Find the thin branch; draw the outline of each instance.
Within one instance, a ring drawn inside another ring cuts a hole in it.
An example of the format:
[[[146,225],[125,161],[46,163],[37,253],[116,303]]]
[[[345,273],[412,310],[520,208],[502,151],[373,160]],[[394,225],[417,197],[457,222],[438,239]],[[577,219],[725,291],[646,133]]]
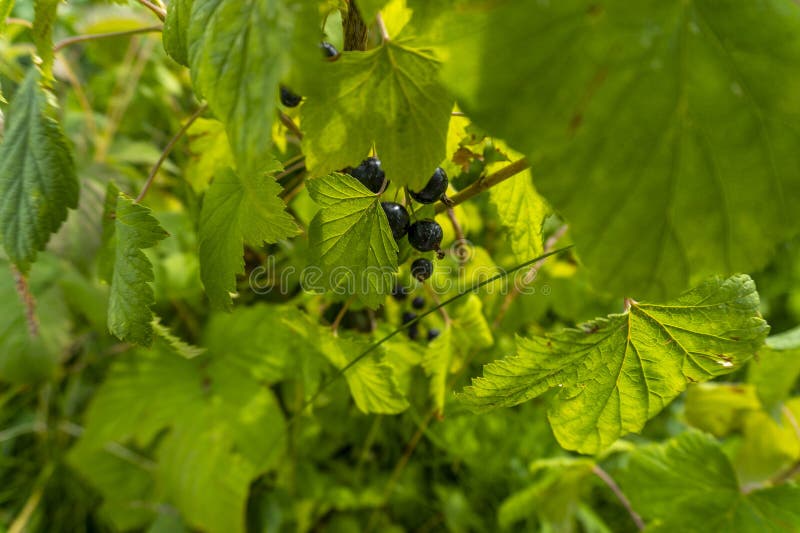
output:
[[[163,25],[159,24],[125,31],[79,35],[62,40],[55,44],[54,48],[54,52],[59,52],[64,48],[73,44],[89,41],[108,38],[121,37],[139,34],[157,32],[163,31]]]
[[[285,170],[275,176],[275,180],[279,180],[289,175],[298,170],[305,169],[305,159],[303,158],[290,166],[285,168]]]
[[[446,212],[448,217],[451,222],[456,238],[455,244],[456,246],[456,259],[458,260],[459,266],[463,266],[468,258],[468,252],[466,249],[466,238],[462,227],[458,221],[453,208],[447,208]]]
[[[523,158],[499,170],[493,174],[481,178],[471,185],[450,198],[448,203],[441,202],[436,205],[436,214],[443,213],[449,208],[453,207],[470,199],[480,193],[528,169],[530,166],[527,160]]]
[[[350,297],[344,304],[337,314],[334,321],[331,325],[331,329],[334,336],[338,336],[338,331],[340,324],[353,301],[354,297]]]
[[[592,472],[600,478],[614,493],[620,502],[630,515],[638,530],[641,531],[645,529],[645,523],[635,510],[632,508],[631,503],[611,476],[597,464],[592,467]]]
[[[36,306],[34,297],[31,292],[26,277],[18,269],[15,265],[11,265],[11,269],[15,280],[15,287],[19,297],[25,309],[25,316],[28,328],[29,335],[33,338],[37,337],[39,333],[39,325],[36,316]]]
[[[6,24],[11,25],[16,25],[23,26],[28,28],[32,28],[33,26],[32,22],[24,19],[10,17],[5,20]]]
[[[376,13],[376,23],[378,27],[382,37],[383,42],[385,43],[390,41],[390,37],[386,26],[381,13]]]
[[[176,144],[184,135],[191,125],[204,113],[208,106],[205,102],[189,117],[187,121],[168,143],[158,160],[152,169],[141,191],[135,200],[138,204],[144,198],[153,182],[157,173],[164,162],[169,155]]]
[[[139,3],[151,11],[163,22],[166,18],[166,10],[154,4],[147,0],[137,0]]]
[[[284,126],[294,134],[297,138],[302,140],[303,136],[303,133],[293,120],[285,113],[281,111],[279,115],[280,120]]]
[[[493,328],[497,328],[506,314],[514,300],[520,293],[522,288],[535,280],[538,273],[546,260],[542,259],[534,264],[524,277],[522,281],[523,286],[519,286],[515,284],[513,288],[505,298],[499,311],[493,323]],[[568,225],[564,224],[555,231],[546,241],[543,251],[548,252],[554,249],[558,242],[568,230]]]

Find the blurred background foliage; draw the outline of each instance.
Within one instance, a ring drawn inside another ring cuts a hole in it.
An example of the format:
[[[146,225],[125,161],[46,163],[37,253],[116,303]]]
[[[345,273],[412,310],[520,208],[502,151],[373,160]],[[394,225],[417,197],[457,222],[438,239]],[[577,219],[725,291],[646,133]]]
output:
[[[295,278],[289,295],[259,295],[244,289],[232,315],[210,313],[200,281],[197,254],[198,199],[214,174],[231,160],[220,125],[208,116],[196,122],[161,169],[147,205],[172,237],[148,252],[155,266],[156,313],[175,335],[205,352],[189,360],[175,354],[182,349],[159,339],[152,350],[135,349],[106,333],[107,287],[96,280],[105,187],[110,180],[131,194],[139,190],[165,145],[197,107],[187,70],[165,56],[159,33],[86,42],[63,49],[54,65],[62,122],[73,147],[82,185],[80,204],[34,267],[29,281],[41,334],[32,342],[8,263],[0,265],[0,492],[0,530],[63,532],[96,531],[455,531],[539,530],[546,531],[633,531],[636,526],[611,490],[591,472],[592,462],[562,451],[554,440],[545,415],[546,398],[478,417],[447,403],[443,414],[432,408],[427,379],[417,364],[429,347],[399,337],[386,344],[386,354],[411,405],[400,416],[365,415],[352,403],[343,379],[323,394],[314,410],[285,426],[330,367],[315,351],[316,340],[298,335],[281,320],[286,303],[300,304],[325,325],[342,307],[334,296],[302,293]],[[627,446],[670,438],[693,426],[718,436],[744,485],[758,486],[793,464],[799,458],[798,429],[788,422],[800,416],[796,382],[798,371],[779,367],[768,373],[743,370],[720,382],[692,387],[637,435],[628,438],[598,460],[612,476],[625,469]],[[483,292],[457,317],[484,338],[468,339],[453,360],[448,379],[456,390],[484,363],[513,351],[513,335],[547,331],[622,310],[624,304],[592,289],[576,257],[565,255],[547,262],[533,285],[535,292],[506,302],[502,295]],[[763,312],[775,335],[800,324],[800,241],[786,243],[769,266],[755,274]],[[153,24],[152,14],[140,7],[74,0],[60,7],[56,37],[125,30]],[[465,269],[518,263],[507,239],[498,238],[496,205],[484,194],[455,210],[470,241],[477,244]],[[460,156],[446,168],[459,189],[497,162],[508,161],[507,150],[471,127],[454,127],[449,147]],[[31,61],[31,37],[25,25],[11,24],[0,41],[0,82],[5,96],[13,95]],[[248,251],[248,271],[272,257],[277,265],[303,266],[307,260],[303,239]],[[300,154],[296,139],[276,125],[274,156],[285,163]],[[379,328],[389,331],[409,304],[391,301],[378,313]],[[316,210],[303,190],[289,204],[294,216],[306,225]],[[790,377],[780,398],[764,399],[760,386],[788,373]],[[360,332],[370,320],[362,309],[350,309],[341,325]],[[340,21],[334,13],[326,26],[331,42],[341,45]],[[18,1],[12,17],[31,21],[33,2]],[[562,223],[550,219],[545,232],[551,235]],[[443,221],[446,242],[453,242],[452,227]],[[438,327],[441,318],[433,315],[427,327]]]

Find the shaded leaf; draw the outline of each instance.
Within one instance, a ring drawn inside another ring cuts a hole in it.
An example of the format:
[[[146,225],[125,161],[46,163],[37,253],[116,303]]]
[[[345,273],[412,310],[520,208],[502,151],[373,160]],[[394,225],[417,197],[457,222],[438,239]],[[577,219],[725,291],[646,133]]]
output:
[[[46,93],[39,84],[40,76],[36,69],[31,69],[11,102],[4,139],[0,149],[0,222],[3,244],[8,256],[21,271],[27,272],[39,251],[44,249],[52,233],[56,232],[67,217],[67,208],[77,208],[79,187],[71,154],[61,128],[49,115]]]

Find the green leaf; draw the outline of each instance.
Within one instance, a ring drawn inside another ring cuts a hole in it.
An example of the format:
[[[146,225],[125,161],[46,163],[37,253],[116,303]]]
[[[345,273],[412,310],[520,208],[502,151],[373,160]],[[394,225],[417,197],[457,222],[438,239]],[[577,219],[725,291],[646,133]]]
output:
[[[373,23],[377,14],[390,0],[358,0],[356,4],[361,17],[368,26]]]
[[[52,71],[54,59],[53,42],[53,29],[57,16],[57,11],[60,0],[34,0],[33,4],[34,8],[34,16],[32,32],[33,38],[39,62],[39,67],[43,74],[45,84],[50,85],[53,80],[53,73]]]
[[[800,229],[795,207],[800,201],[800,98],[800,6],[791,0],[700,0],[688,2],[563,0],[556,2],[488,2],[460,1],[440,27],[445,56],[443,78],[459,100],[459,104],[479,125],[528,155],[537,176],[537,189],[569,221],[579,254],[591,271],[596,286],[623,296],[667,298],[707,275],[755,270],[767,262],[776,246]]]
[[[187,34],[191,18],[193,0],[172,0],[167,7],[167,14],[162,35],[163,44],[166,51],[175,61],[185,66],[189,66],[188,47],[188,38]]]
[[[154,280],[152,264],[142,250],[154,246],[168,235],[161,227],[148,208],[136,203],[124,194],[118,194],[114,216],[115,251],[112,277],[110,287],[108,311],[108,327],[110,332],[122,340],[126,340],[148,347],[153,341],[153,315],[150,307],[156,302],[150,283]]]
[[[205,197],[201,214],[199,238],[201,277],[210,301],[214,307],[230,309],[231,305],[230,293],[236,291],[236,275],[244,273],[243,244],[259,247],[265,242],[274,243],[281,239],[295,235],[299,231],[291,216],[285,210],[285,205],[278,195],[282,189],[273,177],[260,174],[252,176],[239,176],[230,169],[224,169],[216,177]],[[273,161],[271,170],[280,169]]]
[[[315,40],[316,22],[312,3],[283,0],[193,0],[188,33],[188,53],[195,89],[207,99],[212,110],[225,123],[229,141],[237,160],[237,169],[241,175],[253,175],[263,170],[262,164],[269,152],[279,84],[289,71],[290,63],[301,37],[320,60]]]
[[[684,411],[686,420],[691,426],[719,437],[723,437],[736,430],[741,428],[748,414],[762,409],[754,387],[750,385],[723,383],[704,383],[690,386],[685,396]]]
[[[747,381],[755,385],[759,397],[765,408],[774,411],[784,401],[788,398],[800,374],[800,327],[767,338],[765,347],[759,350],[759,357],[749,363]]]
[[[453,357],[453,352],[451,328],[449,325],[444,328],[439,337],[430,342],[426,348],[422,361],[422,365],[426,373],[430,378],[430,393],[437,410],[440,414],[444,412],[445,401],[448,390],[447,387],[447,378],[450,372],[450,368]]]
[[[309,241],[314,263],[323,269],[323,275],[318,281],[323,287],[341,294],[356,295],[365,304],[374,308],[381,304],[393,286],[397,263],[398,248],[380,203],[380,198],[350,176],[335,173],[328,176],[307,181],[307,188],[313,200],[322,207],[311,223],[309,229]]]
[[[628,468],[619,478],[620,484],[635,510],[641,514],[648,526],[648,531],[660,532],[679,531],[683,532],[732,531],[752,533],[794,531],[800,528],[800,488],[793,485],[782,485],[745,493],[739,485],[731,463],[713,437],[694,431],[689,431],[666,443],[642,447],[631,453]]]
[[[177,336],[165,325],[161,323],[159,317],[155,316],[152,322],[152,328],[154,333],[160,338],[177,354],[187,359],[191,359],[205,353],[205,349],[190,344],[184,341]]]
[[[534,188],[531,174],[528,170],[489,189],[489,198],[496,208],[499,221],[507,231],[507,237],[517,262],[524,262],[543,253],[542,230],[542,225],[549,212],[547,205]]]
[[[100,450],[115,442],[124,444],[131,441],[141,446],[156,446],[158,463],[153,475],[160,492],[181,511],[187,522],[195,528],[211,532],[244,532],[245,510],[249,486],[254,478],[273,467],[284,450],[284,419],[271,390],[263,385],[238,359],[238,353],[234,348],[223,354],[210,352],[191,360],[176,357],[158,344],[154,350],[142,351],[124,356],[112,366],[109,377],[96,394],[88,410],[82,445],[89,449]]]
[[[446,139],[453,101],[437,80],[439,65],[429,50],[417,47],[413,41],[400,37],[367,52],[344,52],[337,61],[320,65],[317,75],[321,81],[313,86],[301,110],[301,125],[304,133],[303,148],[309,170],[313,175],[324,175],[332,171],[356,164],[363,159],[374,144],[389,179],[394,183],[419,188],[427,182],[433,171],[445,158]]]
[[[378,347],[373,355],[366,357],[349,369],[344,375],[354,401],[359,410],[365,413],[395,414],[404,411],[409,405],[397,383],[391,365],[378,357],[384,355],[384,350]],[[343,337],[334,336],[330,328],[316,325],[303,315],[295,314],[284,319],[284,324],[304,337],[308,343],[306,350],[311,348],[323,355],[335,368],[340,369],[344,367],[372,344],[369,338]]]
[[[15,0],[0,0],[0,32],[4,31],[6,24],[6,20],[9,16],[14,6]],[[2,99],[2,95],[0,92],[0,100]]]
[[[562,447],[584,453],[597,453],[627,433],[640,431],[647,420],[653,417],[686,388],[688,382],[701,382],[732,371],[751,358],[762,344],[769,328],[759,313],[759,301],[753,281],[745,274],[726,279],[713,279],[666,304],[633,303],[627,313],[614,315],[546,336],[517,339],[517,355],[485,365],[483,377],[474,379],[461,396],[467,405],[477,411],[518,404],[540,395],[554,387],[559,389],[547,413],[555,435]]]
[[[4,247],[9,258],[22,272],[27,272],[39,251],[44,249],[52,233],[58,230],[66,218],[68,208],[76,208],[78,203],[79,187],[71,154],[61,128],[49,115],[46,94],[39,84],[40,76],[36,69],[31,69],[12,101],[3,143],[0,147],[0,223]]]
[[[187,132],[187,136],[189,140],[189,149],[192,155],[184,171],[185,178],[191,185],[195,192],[200,193],[206,191],[214,177],[225,169],[234,165],[234,161],[227,140],[224,127],[219,121],[200,118],[193,123]]]
[[[27,279],[28,290],[33,299],[35,312],[36,335],[31,335],[26,309],[16,288],[16,281],[11,272],[11,264],[0,258],[0,381],[7,383],[26,384],[36,383],[52,378],[57,370],[62,355],[70,343],[70,325],[68,309],[63,295],[59,289],[58,282],[64,271],[51,256],[45,254]]]
[[[506,529],[512,527],[514,523],[535,516],[550,526],[556,531],[572,531],[581,497],[589,485],[588,479],[592,474],[593,462],[585,459],[566,458],[562,460],[557,458],[553,460],[534,465],[537,470],[543,470],[543,475],[532,484],[520,491],[514,493],[503,501],[498,512],[498,522],[501,528]]]

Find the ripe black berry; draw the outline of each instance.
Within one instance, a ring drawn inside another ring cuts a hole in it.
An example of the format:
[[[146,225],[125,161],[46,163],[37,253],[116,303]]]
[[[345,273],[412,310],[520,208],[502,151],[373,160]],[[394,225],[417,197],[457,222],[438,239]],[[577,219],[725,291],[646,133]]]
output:
[[[416,296],[412,301],[412,307],[415,309],[420,310],[424,308],[425,306],[425,299],[420,296]]]
[[[439,200],[446,191],[448,186],[448,178],[444,170],[439,166],[423,189],[419,192],[409,191],[412,198],[416,201],[423,204],[430,204]]]
[[[324,41],[320,43],[320,47],[323,53],[326,58],[331,58],[336,57],[339,53],[335,46],[328,42]]]
[[[409,293],[409,289],[398,284],[394,286],[391,293],[394,298],[398,301],[404,301],[407,297]]]
[[[287,107],[295,107],[299,105],[302,100],[302,96],[298,95],[286,87],[282,85],[280,87],[280,99],[282,104]]]
[[[409,227],[408,234],[408,240],[412,247],[419,251],[425,252],[439,249],[443,236],[443,231],[440,225],[432,219],[424,219],[414,223]]]
[[[428,330],[428,340],[431,341],[435,339],[440,335],[440,331],[436,328],[432,328]]]
[[[422,282],[431,277],[434,268],[432,262],[425,258],[418,258],[411,264],[411,273],[413,277]]]
[[[394,239],[399,241],[407,233],[410,222],[410,217],[405,207],[400,204],[392,202],[382,202],[381,205],[387,217]]]
[[[412,321],[417,318],[417,314],[413,312],[407,311],[405,311],[402,315],[402,324],[404,325]]]
[[[382,169],[380,160],[374,157],[370,157],[362,161],[358,167],[352,169],[351,174],[354,177],[367,187],[371,192],[378,193],[381,189],[385,176],[384,172]]]
[[[413,324],[408,328],[407,333],[410,340],[415,341],[419,338],[419,330],[417,324]]]

